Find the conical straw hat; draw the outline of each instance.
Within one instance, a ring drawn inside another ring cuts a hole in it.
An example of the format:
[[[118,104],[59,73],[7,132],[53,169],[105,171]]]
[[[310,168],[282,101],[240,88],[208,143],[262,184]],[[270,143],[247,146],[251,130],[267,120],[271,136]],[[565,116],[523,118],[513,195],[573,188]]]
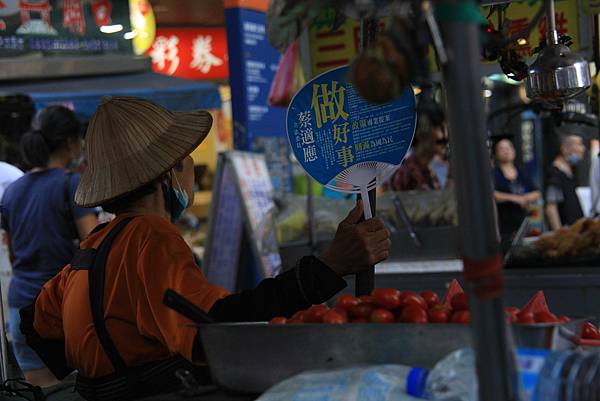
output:
[[[131,97],[111,97],[104,98],[90,121],[86,135],[86,152],[88,167],[83,173],[75,195],[75,203],[82,207],[93,207],[122,196],[160,177],[193,151],[209,133],[212,123],[212,116],[207,112],[202,110],[187,112],[171,112],[152,102],[141,98]]]

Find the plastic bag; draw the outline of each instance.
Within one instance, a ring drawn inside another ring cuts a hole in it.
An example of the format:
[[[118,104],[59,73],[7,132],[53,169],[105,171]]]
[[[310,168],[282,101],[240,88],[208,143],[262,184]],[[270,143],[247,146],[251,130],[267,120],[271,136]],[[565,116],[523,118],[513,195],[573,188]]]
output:
[[[298,43],[295,40],[288,48],[282,57],[272,83],[268,99],[269,105],[273,106],[288,107],[293,97],[297,91],[301,89],[305,82],[298,55],[299,51]]]
[[[409,367],[398,365],[379,365],[332,370],[305,372],[284,381],[276,385],[263,394],[257,401],[288,401],[292,400],[313,401],[412,401],[418,399],[406,394],[405,388],[406,378],[410,370]]]

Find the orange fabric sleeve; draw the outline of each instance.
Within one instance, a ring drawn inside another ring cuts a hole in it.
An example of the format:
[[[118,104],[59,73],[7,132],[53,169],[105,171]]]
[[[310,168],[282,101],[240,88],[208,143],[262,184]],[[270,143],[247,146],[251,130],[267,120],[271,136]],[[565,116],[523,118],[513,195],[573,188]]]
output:
[[[62,311],[62,304],[64,291],[67,279],[72,269],[69,264],[65,268],[50,280],[44,284],[36,300],[35,307],[34,328],[40,337],[50,339],[60,339],[64,338]]]
[[[166,290],[170,288],[181,294],[207,312],[217,300],[227,295],[227,291],[209,283],[194,261],[192,251],[179,234],[162,232],[149,238],[143,246],[139,255],[138,264],[138,273],[141,283],[141,287],[136,298],[137,323],[140,334],[157,340],[166,345],[170,352],[178,353],[191,361],[192,355],[193,342],[197,332],[191,321],[163,304],[163,297]]]

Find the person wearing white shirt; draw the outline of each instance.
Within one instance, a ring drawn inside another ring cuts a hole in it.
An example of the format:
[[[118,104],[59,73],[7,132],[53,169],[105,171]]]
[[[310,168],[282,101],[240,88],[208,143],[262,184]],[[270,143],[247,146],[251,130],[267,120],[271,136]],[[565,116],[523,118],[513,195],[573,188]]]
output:
[[[6,162],[0,161],[0,200],[3,195],[6,188],[13,182],[19,178],[24,174],[20,169]]]

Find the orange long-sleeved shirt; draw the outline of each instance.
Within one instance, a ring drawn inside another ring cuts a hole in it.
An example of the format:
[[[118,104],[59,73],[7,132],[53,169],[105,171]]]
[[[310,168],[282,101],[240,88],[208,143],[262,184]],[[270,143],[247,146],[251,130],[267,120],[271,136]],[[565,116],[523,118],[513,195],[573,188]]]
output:
[[[117,349],[128,366],[137,366],[148,362],[166,358],[177,352],[190,360],[196,331],[189,320],[162,304],[165,289],[172,288],[206,311],[219,299],[227,295],[227,291],[209,283],[194,261],[192,252],[173,224],[158,216],[145,215],[134,218],[115,239],[107,260],[104,297],[104,306],[106,326]],[[101,345],[94,329],[89,300],[88,270],[74,270],[68,264],[58,275],[44,285],[36,301],[34,327],[37,333],[44,338],[65,340],[66,358],[68,363],[86,377],[99,377],[113,372],[113,368]],[[98,248],[103,239],[116,223],[132,214],[122,214],[107,227],[91,235],[81,244],[81,248]]]

